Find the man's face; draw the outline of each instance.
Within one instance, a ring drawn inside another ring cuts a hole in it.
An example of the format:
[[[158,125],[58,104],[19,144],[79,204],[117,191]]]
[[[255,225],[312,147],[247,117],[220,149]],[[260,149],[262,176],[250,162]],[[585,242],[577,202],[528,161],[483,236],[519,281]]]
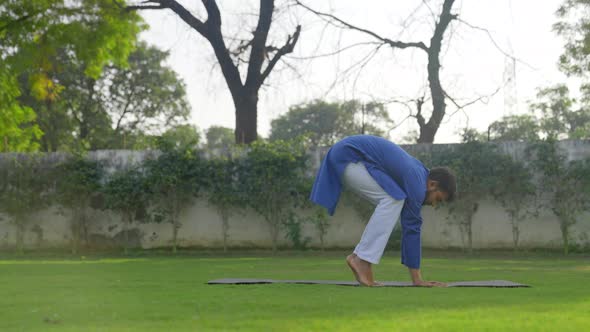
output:
[[[424,205],[430,205],[436,207],[440,203],[448,201],[448,193],[444,192],[439,189],[437,181],[428,180],[427,187],[426,199],[425,200]]]

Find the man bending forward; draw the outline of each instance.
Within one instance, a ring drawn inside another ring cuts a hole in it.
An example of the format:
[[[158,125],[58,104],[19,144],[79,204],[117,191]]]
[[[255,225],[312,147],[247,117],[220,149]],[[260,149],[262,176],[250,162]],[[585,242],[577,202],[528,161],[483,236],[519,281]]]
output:
[[[443,283],[423,280],[420,273],[421,247],[420,233],[422,224],[421,209],[423,205],[435,206],[440,202],[452,201],[456,192],[456,182],[454,174],[447,168],[439,167],[429,170],[419,161],[411,156],[397,145],[383,138],[369,135],[349,136],[332,146],[325,157],[319,170],[310,197],[311,201],[328,209],[329,214],[333,215],[341,193],[343,185],[362,197],[377,205],[353,253],[347,257],[347,263],[360,284],[366,286],[378,286],[373,277],[371,266],[379,263],[391,233],[398,219],[401,219],[402,232],[401,251],[401,263],[408,267],[414,286],[444,286]]]

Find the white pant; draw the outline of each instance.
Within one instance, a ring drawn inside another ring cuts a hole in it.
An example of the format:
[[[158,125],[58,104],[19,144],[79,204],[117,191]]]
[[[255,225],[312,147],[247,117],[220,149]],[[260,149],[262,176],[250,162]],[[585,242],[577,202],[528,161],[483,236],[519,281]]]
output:
[[[353,252],[360,258],[373,264],[378,264],[382,256],[389,238],[399,218],[404,204],[404,200],[396,200],[386,193],[380,185],[374,180],[361,162],[348,164],[344,171],[343,178],[343,183],[347,188],[376,205],[375,210],[365,228],[360,241]]]

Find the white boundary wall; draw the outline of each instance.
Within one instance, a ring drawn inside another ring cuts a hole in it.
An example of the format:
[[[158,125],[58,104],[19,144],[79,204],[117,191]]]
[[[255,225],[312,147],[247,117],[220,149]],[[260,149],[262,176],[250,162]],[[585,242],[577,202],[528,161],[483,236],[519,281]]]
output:
[[[218,248],[222,246],[221,220],[213,208],[208,206],[204,200],[197,200],[192,206],[183,212],[180,218],[182,226],[179,230],[179,246]],[[474,220],[473,229],[473,247],[478,248],[512,248],[512,230],[506,214],[499,205],[491,201],[482,201]],[[66,214],[60,213],[55,206],[33,216],[27,225],[24,239],[26,248],[39,248],[68,247],[71,236],[68,225],[70,217]],[[230,220],[229,247],[254,248],[271,248],[270,229],[262,218],[252,211],[248,211],[243,214],[234,215]],[[423,210],[424,223],[422,233],[423,246],[433,248],[463,247],[463,243],[458,227],[449,222],[445,209],[436,210],[426,206]],[[326,248],[352,248],[360,238],[366,221],[359,218],[352,207],[346,205],[342,199],[335,214],[330,220],[331,225],[325,239]],[[522,222],[520,240],[521,248],[559,248],[562,243],[558,220],[548,211],[544,211],[539,217]],[[99,246],[110,246],[120,244],[122,226],[119,216],[111,212],[94,211],[88,232],[92,243]],[[136,223],[131,226],[134,231],[132,238],[134,246],[146,248],[171,246],[172,229],[170,224],[144,224]],[[137,163],[151,152],[117,151],[97,151],[90,154],[93,159],[107,160],[111,171],[129,163]],[[16,230],[9,217],[4,215],[0,217],[0,248],[7,249],[15,246]],[[561,141],[560,146],[567,152],[570,159],[590,158],[590,141]],[[572,229],[571,241],[587,245],[590,237],[590,213],[583,215]],[[525,143],[507,142],[500,144],[500,149],[518,158],[523,158]],[[319,239],[312,225],[304,225],[303,237],[310,237],[312,246],[319,247]],[[310,172],[315,173],[326,148],[311,153],[314,167]],[[404,146],[411,153],[427,151],[437,146],[422,145]],[[290,242],[281,233],[279,246],[289,246]]]

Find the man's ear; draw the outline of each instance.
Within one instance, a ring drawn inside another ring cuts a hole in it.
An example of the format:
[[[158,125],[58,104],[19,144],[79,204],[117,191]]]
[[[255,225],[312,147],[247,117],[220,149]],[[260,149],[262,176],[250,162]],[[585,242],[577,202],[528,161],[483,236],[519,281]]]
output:
[[[428,189],[431,190],[436,190],[438,188],[438,184],[439,182],[434,180],[430,180],[430,178],[427,182]]]
[[[426,187],[428,187],[428,190],[435,190],[438,185],[438,181],[436,181],[428,179],[428,181],[426,181]]]

